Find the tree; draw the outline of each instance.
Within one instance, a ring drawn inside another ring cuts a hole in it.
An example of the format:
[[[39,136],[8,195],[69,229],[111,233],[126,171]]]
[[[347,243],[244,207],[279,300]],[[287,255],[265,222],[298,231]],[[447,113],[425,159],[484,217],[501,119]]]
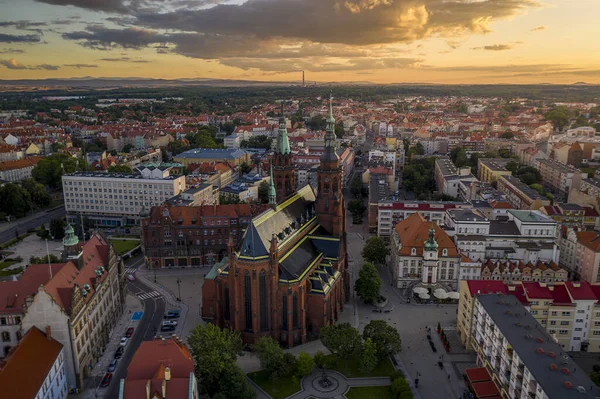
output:
[[[53,154],[40,160],[32,171],[32,177],[38,182],[53,189],[60,189],[62,186],[62,181],[63,167],[65,173],[73,173],[78,169],[83,170],[87,169],[86,161],[78,161],[74,158],[66,154]]]
[[[133,173],[133,172],[130,166],[123,164],[119,165],[113,165],[109,167],[107,171],[111,173],[131,174]]]
[[[372,303],[376,301],[380,298],[380,292],[382,280],[379,276],[375,267],[372,263],[366,262],[359,272],[359,277],[355,283],[354,289],[359,297],[366,303]]]
[[[510,161],[506,164],[505,168],[513,173],[515,173],[519,168],[519,164],[515,161]]]
[[[506,148],[502,148],[498,150],[498,155],[502,158],[509,158],[511,157],[511,153],[510,149]]]
[[[62,259],[53,254],[37,257],[32,255],[29,259],[29,264],[48,264],[49,261],[52,264],[58,263],[62,263],[63,261]]]
[[[271,148],[272,142],[271,137],[264,135],[256,135],[258,136],[253,136],[248,139],[250,140],[242,140],[240,144],[240,148],[262,148],[267,150]]]
[[[7,183],[0,188],[0,209],[3,213],[17,217],[21,217],[32,210],[32,201],[29,192],[25,189],[14,183]]]
[[[422,144],[423,143],[417,142],[415,145],[409,148],[408,153],[409,159],[412,159],[413,155],[423,155],[425,154],[425,150]]]
[[[506,139],[510,139],[514,138],[514,134],[512,132],[508,131],[504,133],[499,137]]]
[[[240,168],[241,172],[245,174],[245,173],[249,173],[252,169],[250,165],[249,166],[246,162],[242,162],[244,163],[240,164]]]
[[[306,127],[311,130],[324,130],[326,127],[326,119],[321,115],[316,115],[306,122]]]
[[[314,362],[317,367],[321,369],[325,368],[323,367],[332,368],[334,365],[335,361],[332,357],[325,354],[321,351],[319,351],[315,354],[314,358]]]
[[[237,365],[233,364],[224,368],[222,376],[221,376],[219,392],[215,394],[214,399],[253,399],[257,396],[248,383],[244,373]]]
[[[315,362],[312,357],[308,353],[304,352],[300,352],[298,356],[297,365],[297,374],[299,377],[303,377],[309,374],[312,370],[314,368]]]
[[[127,144],[123,147],[122,151],[125,153],[130,153],[132,149],[136,148],[135,147],[135,146],[131,144]]]
[[[340,324],[327,326],[321,329],[320,334],[320,338],[324,346],[334,354],[339,357],[346,360],[347,364],[348,359],[357,354],[362,347],[362,340],[357,329],[353,328],[349,323],[342,323]]]
[[[345,130],[344,129],[344,125],[341,121],[335,125],[335,133],[336,137],[341,139],[344,135]]]
[[[363,352],[362,350],[359,368],[360,372],[364,374],[370,374],[374,370],[378,363],[377,350],[375,343],[369,338],[367,338],[364,343]]]
[[[349,201],[348,205],[348,209],[353,216],[353,219],[354,223],[360,223],[362,219],[362,217],[367,208],[364,206],[363,201],[359,199],[357,199]]]
[[[400,398],[401,395],[405,392],[411,392],[410,390],[410,386],[406,380],[402,377],[399,377],[393,380],[391,388],[392,392],[394,398]]]
[[[236,367],[235,362],[242,349],[242,342],[239,332],[226,329],[222,329],[212,324],[206,324],[205,326],[197,325],[190,333],[188,340],[188,344],[191,353],[195,361],[195,372],[200,385],[212,396],[222,388],[228,382],[222,378],[231,373],[230,368]]]
[[[455,147],[450,153],[450,158],[453,163],[454,163],[456,167],[460,167],[464,166],[468,164],[468,161],[466,151],[461,147]]]
[[[565,106],[557,106],[552,109],[544,114],[545,120],[552,122],[555,130],[562,130],[568,125],[569,121],[573,114],[570,109]]]
[[[386,256],[389,255],[389,250],[386,246],[384,241],[380,237],[376,236],[372,236],[367,240],[365,245],[362,251],[362,256],[367,262],[383,264],[386,260]]]
[[[65,235],[65,223],[63,219],[61,218],[55,218],[57,219],[52,219],[49,226],[50,234],[54,239],[62,239]]]
[[[259,185],[258,190],[258,197],[260,202],[263,203],[268,203],[269,199],[268,197],[269,195],[270,184],[266,181],[262,181]]]
[[[269,336],[266,336],[259,339],[257,343],[253,345],[253,349],[257,354],[261,363],[261,366],[271,374],[275,378],[281,378],[286,377],[296,372],[297,366],[297,362],[295,357],[288,353],[284,353],[279,344],[279,343]]]
[[[363,185],[362,180],[360,176],[356,176],[352,181],[350,186],[350,190],[353,195],[357,198],[361,197],[363,193]]]
[[[169,151],[174,155],[172,156],[174,156],[190,149],[190,147],[181,140],[176,140],[168,144]]]
[[[401,351],[401,339],[397,329],[389,325],[383,320],[371,320],[363,330],[363,338],[366,340],[371,339],[376,346],[377,350],[377,357],[381,360],[394,355]]]
[[[36,234],[36,235],[42,239],[46,239],[50,238],[50,232],[45,228],[44,224],[42,224]]]

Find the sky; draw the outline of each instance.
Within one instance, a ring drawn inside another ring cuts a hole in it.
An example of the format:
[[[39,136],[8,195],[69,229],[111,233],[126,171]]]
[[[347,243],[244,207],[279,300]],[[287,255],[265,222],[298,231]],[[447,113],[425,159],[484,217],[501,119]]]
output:
[[[46,0],[0,0],[0,79],[32,79],[86,77],[114,77],[235,79],[269,81],[299,81],[304,70],[307,82],[439,83],[447,84],[540,83],[600,83],[600,0]]]

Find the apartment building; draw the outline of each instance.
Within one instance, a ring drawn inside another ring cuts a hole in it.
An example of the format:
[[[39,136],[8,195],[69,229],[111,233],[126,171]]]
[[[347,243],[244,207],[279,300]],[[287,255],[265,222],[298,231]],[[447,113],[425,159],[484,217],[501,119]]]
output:
[[[585,192],[592,197],[600,197],[600,179],[595,178],[593,177],[589,177],[591,178],[586,178],[582,179],[581,184],[580,191]]]
[[[542,328],[546,330],[559,345],[567,351],[577,351],[600,352],[600,285],[583,282],[557,282],[550,284],[539,282],[516,282],[510,285],[499,281],[481,281],[461,281],[459,287],[460,294],[457,320],[458,332],[462,342],[469,351],[472,347],[471,340],[473,336],[472,321],[474,303],[473,299],[481,294],[498,293],[516,298],[539,324]]]
[[[93,172],[78,172],[66,175],[62,178],[65,206],[69,222],[78,223],[81,216],[86,217],[97,226],[108,227],[134,225],[139,221],[139,215],[143,207],[157,206],[186,190],[185,176],[171,176],[168,170],[154,169],[144,169],[142,173],[130,174],[99,173]]]
[[[526,210],[537,210],[545,206],[549,206],[551,202],[547,197],[543,196],[533,189],[521,182],[521,180],[516,177],[508,175],[503,175],[497,181],[497,189],[504,194],[507,200],[515,209]]]
[[[472,204],[468,202],[441,202],[419,201],[392,201],[386,200],[378,203],[378,212],[377,235],[387,241],[390,240],[395,224],[418,212],[428,221],[435,222],[440,226],[444,226],[446,211],[450,209],[468,209],[472,208]]]
[[[472,181],[478,180],[471,173],[470,167],[465,167],[457,168],[449,158],[437,158],[435,162],[435,175],[436,186],[439,192],[457,198],[459,197],[459,188],[461,182]]]
[[[36,327],[32,327],[24,336],[21,342],[12,349],[9,357],[0,363],[0,384],[2,397],[16,399],[62,399],[67,398],[68,394],[65,365],[66,363],[64,346],[52,337],[49,326],[45,333]]]
[[[600,282],[600,276],[599,272],[600,264],[600,235],[594,231],[579,231],[574,228],[570,228],[563,226],[560,233],[559,242],[561,249],[560,264],[569,271],[573,279],[594,283]]]
[[[151,268],[179,267],[211,265],[225,257],[227,253],[227,244],[229,236],[233,237],[234,243],[238,243],[252,217],[262,212],[269,207],[265,204],[231,204],[193,207],[181,206],[163,206],[153,207],[146,218],[141,221],[142,231],[142,241],[145,253],[146,263]]]
[[[24,314],[21,323],[21,328],[24,333],[35,327],[42,329],[51,328],[52,336],[64,346],[68,389],[83,388],[84,378],[89,376],[92,368],[98,361],[108,345],[111,334],[123,310],[127,290],[123,263],[110,243],[100,235],[95,234],[81,246],[70,225],[63,240],[66,263],[52,265],[52,273],[48,280],[33,290],[18,293],[16,298],[25,302]],[[49,272],[49,267],[45,264],[45,270]]]
[[[577,226],[583,228],[594,228],[598,225],[600,216],[593,206],[583,206],[572,203],[558,203],[555,205],[551,205],[540,208],[540,211],[562,225],[569,226]]]
[[[32,177],[31,173],[33,169],[42,158],[43,157],[28,157],[23,159],[17,160],[6,161],[0,162],[0,180],[8,182],[20,182],[25,179]]]
[[[512,172],[506,169],[506,165],[513,160],[504,158],[482,158],[478,160],[478,179],[483,182],[492,183],[496,181],[502,176],[508,176],[512,175]]]
[[[592,382],[584,371],[580,368],[526,310],[516,297],[510,295],[488,294],[476,296],[474,300],[474,315],[472,321],[472,335],[470,340],[477,353],[477,366],[486,369],[499,395],[504,398],[543,399],[597,398],[600,394],[600,389]]]
[[[488,260],[483,263],[480,278],[483,280],[498,280],[507,283],[514,283],[520,281],[534,281],[547,283],[564,282],[568,281],[568,271],[552,261],[548,262],[539,261],[534,264],[530,262],[525,264],[522,260],[508,261],[496,261]]]
[[[203,184],[205,183],[197,185],[196,187],[191,187],[172,198],[166,201],[166,204],[173,206],[193,206],[214,205],[219,203],[219,188],[210,184]]]
[[[537,159],[534,166],[539,170],[543,184],[553,190],[555,194],[561,198],[566,198],[568,195],[571,188],[580,189],[582,179],[587,178],[587,174],[572,166],[566,165],[551,159]]]
[[[536,264],[540,261],[557,263],[559,259],[559,247],[556,241],[557,223],[548,217],[537,211],[508,210],[507,217],[495,220],[490,220],[477,210],[448,210],[446,214],[445,230],[454,240],[460,252],[474,260],[509,260],[513,261],[520,260],[526,263]]]
[[[195,149],[192,149],[179,154],[174,157],[174,161],[185,165],[196,164],[200,164],[204,162],[227,162],[233,165],[238,166],[243,163],[250,164],[250,156],[247,151],[240,149],[216,149],[199,148]]]

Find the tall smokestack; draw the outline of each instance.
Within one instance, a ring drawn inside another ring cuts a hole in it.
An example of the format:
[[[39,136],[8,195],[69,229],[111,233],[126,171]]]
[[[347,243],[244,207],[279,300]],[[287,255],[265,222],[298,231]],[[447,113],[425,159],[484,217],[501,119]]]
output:
[[[305,72],[303,69],[302,74],[302,87],[305,87]]]

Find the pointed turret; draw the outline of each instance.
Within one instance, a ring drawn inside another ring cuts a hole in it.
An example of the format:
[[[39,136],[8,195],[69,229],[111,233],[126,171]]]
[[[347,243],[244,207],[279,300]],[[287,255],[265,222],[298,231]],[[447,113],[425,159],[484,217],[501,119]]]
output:
[[[436,251],[437,251],[438,245],[438,244],[435,239],[435,231],[433,222],[429,231],[429,237],[425,244],[425,250]]]
[[[332,102],[332,97],[330,94],[329,113],[327,120],[326,132],[325,137],[325,150],[321,158],[324,162],[339,161],[339,157],[336,152],[335,119],[333,115]]]
[[[289,140],[287,132],[286,124],[286,120],[284,116],[283,109],[283,102],[282,100],[281,115],[279,121],[279,127],[277,141],[277,145],[276,152],[282,154],[287,154],[291,153]]]
[[[274,182],[273,169],[272,165],[271,163],[270,170],[270,179],[268,197],[269,204],[273,207],[275,207],[277,203],[276,198],[276,191]]]

